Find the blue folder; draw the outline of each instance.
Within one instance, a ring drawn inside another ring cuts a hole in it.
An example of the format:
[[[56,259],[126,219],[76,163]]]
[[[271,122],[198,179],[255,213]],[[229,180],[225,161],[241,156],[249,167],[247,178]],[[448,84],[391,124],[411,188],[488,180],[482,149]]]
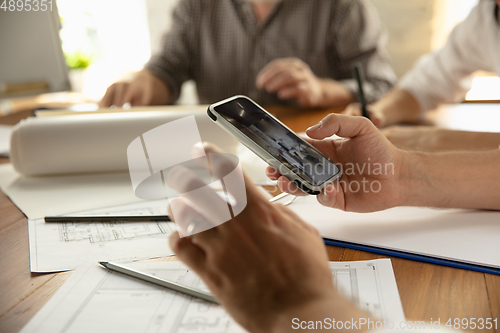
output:
[[[331,239],[327,238],[323,238],[326,245],[330,245],[369,252],[415,260],[452,267],[464,269],[497,275],[500,275],[500,268],[497,268],[475,264],[467,263],[449,259],[444,259],[421,254],[415,254],[398,250],[388,249],[376,246],[364,245],[351,242]]]

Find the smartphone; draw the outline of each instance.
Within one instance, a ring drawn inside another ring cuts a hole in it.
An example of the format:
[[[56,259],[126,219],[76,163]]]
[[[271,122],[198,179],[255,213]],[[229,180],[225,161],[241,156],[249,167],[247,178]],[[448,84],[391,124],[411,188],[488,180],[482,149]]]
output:
[[[305,192],[314,195],[319,194],[323,188],[342,177],[341,169],[310,144],[302,139],[272,115],[252,100],[245,96],[239,95],[224,100],[209,106],[207,112],[210,118],[271,166]]]

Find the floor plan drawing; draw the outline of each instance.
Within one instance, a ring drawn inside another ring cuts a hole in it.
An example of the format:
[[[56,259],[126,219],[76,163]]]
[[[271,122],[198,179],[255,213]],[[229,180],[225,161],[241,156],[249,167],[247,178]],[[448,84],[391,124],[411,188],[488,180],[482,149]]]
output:
[[[80,241],[87,241],[92,244],[100,242],[105,242],[119,240],[133,239],[141,237],[145,237],[170,233],[171,229],[168,223],[161,222],[159,223],[141,223],[113,222],[111,223],[58,223],[60,239],[65,242]]]
[[[227,313],[222,307],[208,302],[104,269],[94,262],[82,265],[28,324],[21,332],[77,333],[118,331],[123,333],[134,332],[154,333],[159,332],[182,333],[235,333],[246,332]],[[357,297],[359,305],[375,317],[396,322],[405,320],[390,259],[380,259],[371,261],[349,262],[330,262],[331,271],[337,290],[353,300]],[[123,264],[132,268],[172,281],[199,289],[208,290],[200,278],[179,261],[168,262],[136,262]]]
[[[168,246],[168,236],[177,229],[173,222],[147,222],[141,223],[133,222],[57,223],[45,223],[43,219],[29,220],[30,264],[32,272],[49,272],[75,269],[86,258],[96,258],[106,260],[132,260],[152,258],[173,255]],[[167,215],[167,204],[165,200],[158,200],[77,213],[71,215],[82,216],[106,216],[113,215],[117,216],[138,215]]]
[[[359,261],[354,265],[347,263],[343,265],[346,267],[340,267],[340,263],[336,263],[334,268],[334,263],[330,263],[335,286],[340,293],[364,310],[379,318],[383,318],[387,315],[384,311],[381,287],[380,284],[383,278],[379,276],[379,267],[373,262],[365,262],[361,265]]]

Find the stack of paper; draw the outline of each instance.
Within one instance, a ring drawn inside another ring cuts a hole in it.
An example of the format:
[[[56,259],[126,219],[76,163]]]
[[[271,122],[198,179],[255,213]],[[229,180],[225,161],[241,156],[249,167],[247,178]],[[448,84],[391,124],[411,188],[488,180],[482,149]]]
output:
[[[497,238],[500,233],[500,212],[494,211],[467,210],[459,209],[442,209],[407,207],[400,207],[373,213],[355,213],[345,212],[320,205],[315,197],[309,196],[296,199],[289,207],[303,219],[318,229],[324,238],[343,241],[377,247],[430,257],[448,259],[459,263],[463,262],[473,264],[485,268],[497,268],[500,275],[500,243]],[[427,257],[419,257],[428,261]]]

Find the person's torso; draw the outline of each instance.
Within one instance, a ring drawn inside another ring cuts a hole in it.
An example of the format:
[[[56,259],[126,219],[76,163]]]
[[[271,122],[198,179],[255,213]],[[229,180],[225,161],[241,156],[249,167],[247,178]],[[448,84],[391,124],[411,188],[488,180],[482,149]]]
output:
[[[194,63],[194,72],[200,103],[209,103],[238,94],[245,94],[264,105],[293,104],[293,102],[285,102],[277,98],[276,94],[271,94],[257,89],[255,83],[258,73],[271,61],[278,58],[296,57],[308,64],[316,76],[330,78],[333,74],[329,64],[336,59],[328,59],[328,51],[332,38],[328,35],[331,30],[331,19],[337,7],[337,1],[325,0],[294,0],[278,3],[264,23],[258,25],[250,4],[236,0],[204,0],[200,22],[198,22],[199,50]]]

